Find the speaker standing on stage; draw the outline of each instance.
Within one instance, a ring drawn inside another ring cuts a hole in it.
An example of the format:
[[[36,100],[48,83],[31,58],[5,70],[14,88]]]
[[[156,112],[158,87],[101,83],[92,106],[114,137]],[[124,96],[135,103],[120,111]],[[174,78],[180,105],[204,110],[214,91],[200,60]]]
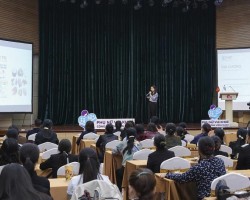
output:
[[[148,109],[148,113],[149,119],[153,116],[157,116],[157,108],[158,94],[156,88],[156,86],[151,86],[150,89],[149,93],[145,96],[149,99]]]

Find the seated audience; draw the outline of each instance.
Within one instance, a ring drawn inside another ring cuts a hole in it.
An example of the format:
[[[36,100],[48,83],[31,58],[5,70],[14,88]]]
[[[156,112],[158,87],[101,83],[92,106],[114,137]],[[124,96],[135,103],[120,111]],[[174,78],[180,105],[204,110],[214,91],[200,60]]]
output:
[[[67,193],[71,197],[76,187],[80,184],[81,184],[94,180],[98,179],[99,180],[103,180],[109,183],[111,183],[108,177],[100,174],[100,164],[96,153],[93,149],[89,148],[84,148],[86,149],[81,150],[79,156],[79,160],[80,166],[79,175],[72,178],[68,186]]]
[[[135,127],[135,123],[132,121],[127,121],[125,125],[124,129],[121,133],[120,138],[121,136],[121,140],[125,140],[123,139],[126,138],[127,134],[126,130],[129,128]]]
[[[185,136],[183,140],[187,142],[188,142],[187,139],[188,136],[192,136],[192,134],[188,133],[187,128],[187,124],[184,122],[180,122],[178,125],[178,126],[183,128],[184,130],[184,136]]]
[[[136,133],[137,133],[136,136],[137,141],[142,141],[144,138],[144,125],[142,124],[137,124],[135,125]]]
[[[47,142],[49,142],[57,144],[59,143],[59,141],[57,137],[57,135],[52,129],[53,124],[51,120],[49,119],[45,119],[43,123],[42,128],[37,134],[35,138],[35,144],[39,145],[40,144]]]
[[[38,161],[40,152],[36,144],[26,143],[20,149],[20,160],[23,165],[28,172],[31,178],[33,185],[33,186],[37,191],[46,193],[46,194],[50,195],[50,183],[47,178],[38,176],[35,170],[35,166]]]
[[[19,132],[20,132],[18,127],[16,125],[12,125],[7,129],[15,129],[16,130],[18,134],[18,138],[17,139],[19,144],[21,144],[21,145],[27,142],[26,138],[20,135]]]
[[[232,149],[232,153],[231,158],[233,159],[237,158],[238,154],[239,153],[242,146],[243,145],[246,143],[246,139],[247,131],[246,129],[240,128],[239,130],[238,128],[237,135],[237,140],[235,141],[233,141],[229,143],[229,147],[233,148]]]
[[[57,178],[57,170],[62,166],[67,164],[68,163],[73,162],[77,162],[78,161],[78,157],[79,156],[70,154],[71,148],[71,142],[67,139],[62,139],[59,144],[58,147],[58,149],[59,153],[57,154],[51,155],[49,159],[48,159],[44,162],[40,164],[40,168],[41,170],[45,170],[51,168],[52,170],[52,176],[53,178]]]
[[[17,130],[13,128],[9,128],[6,133],[6,138],[10,138],[15,139],[18,143],[18,135],[19,135]],[[23,145],[19,144],[17,145],[20,147]]]
[[[215,146],[214,142],[210,137],[206,136],[199,138],[198,147],[198,149],[200,157],[198,164],[192,167],[186,172],[182,174],[168,173],[165,176],[165,178],[171,179],[179,183],[194,182],[196,183],[197,187],[197,200],[201,200],[205,197],[209,197],[211,192],[210,188],[211,184],[214,179],[223,175],[226,173],[226,168],[225,170],[224,162],[219,158],[213,156]]]
[[[143,132],[145,133],[142,135],[141,136],[139,139],[139,141],[141,141],[147,139],[151,139],[158,133],[157,130],[156,125],[153,123],[149,123],[147,126],[147,130]]]
[[[105,151],[105,147],[107,143],[112,141],[114,140],[118,140],[118,136],[114,135],[113,132],[113,125],[111,124],[107,124],[105,130],[105,134],[100,136],[97,141],[96,143],[96,147],[100,148],[98,150],[98,154],[99,160],[102,164],[103,160]]]
[[[94,122],[90,121],[87,121],[85,127],[85,129],[81,134],[77,140],[77,145],[80,145],[80,143],[83,138],[83,136],[89,133],[97,133],[95,131]]]
[[[176,129],[176,125],[173,123],[167,123],[166,126],[166,137],[165,135],[166,143],[166,147],[167,149],[171,148],[175,146],[180,146],[182,145],[180,137],[175,135]]]
[[[185,140],[185,131],[183,127],[179,126],[177,126],[176,129],[176,135],[180,137],[180,139],[186,141],[184,142],[188,142]]]
[[[42,124],[42,120],[38,119],[36,119],[35,122],[35,127],[31,130],[27,131],[26,138],[28,141],[28,137],[33,134],[40,132],[40,128]]]
[[[217,128],[215,129],[214,130],[214,135],[219,137],[221,141],[221,144],[224,144],[224,139],[225,133],[223,129],[221,128]]]
[[[12,138],[8,138],[4,140],[2,145],[0,149],[0,173],[4,166],[11,163],[19,163],[19,147],[17,142],[18,141]]]
[[[119,120],[118,119],[115,123],[115,130],[113,131],[114,133],[117,132],[121,132],[122,131],[121,127],[122,129],[122,122]]]
[[[211,131],[211,127],[210,124],[206,123],[205,122],[202,126],[202,133],[199,134],[195,136],[193,140],[191,142],[192,144],[196,144],[196,146],[200,138],[207,136],[208,136],[209,132]]]
[[[166,148],[166,144],[165,137],[161,134],[158,133],[154,138],[154,144],[156,148],[156,151],[150,154],[148,158],[147,164],[147,168],[154,172],[155,173],[160,173],[160,166],[162,162],[175,156],[174,152],[170,151],[167,149]]]
[[[44,193],[38,192],[33,186],[30,176],[25,168],[20,165],[20,164],[13,163],[4,167],[0,176],[0,199],[3,200],[52,200],[52,198],[46,194]]]
[[[165,135],[165,131],[164,131],[162,126],[160,122],[160,120],[157,116],[153,116],[152,118],[151,116],[150,122],[155,124],[157,129],[157,132],[162,134]]]
[[[148,169],[139,168],[132,172],[129,178],[129,199],[140,200],[153,200],[154,198],[156,184],[156,180],[154,174]]]
[[[247,144],[243,145],[240,150],[239,153],[238,160],[236,168],[238,170],[250,169],[250,144],[249,146],[250,142],[250,130],[248,130],[247,133],[248,137],[247,138]]]
[[[212,138],[215,144],[214,156],[221,155],[228,157],[228,153],[221,151],[220,152],[221,144],[221,139],[217,136],[213,136],[210,138]]]
[[[136,136],[136,130],[133,128],[129,128],[126,130],[127,134],[127,141],[124,141],[119,144],[113,151],[113,154],[121,154],[123,157],[122,163],[122,167],[121,168],[116,170],[116,175],[117,185],[120,190],[121,190],[123,175],[124,169],[126,162],[126,161],[134,159],[133,158],[133,154],[138,151],[142,149],[140,143],[135,140]]]

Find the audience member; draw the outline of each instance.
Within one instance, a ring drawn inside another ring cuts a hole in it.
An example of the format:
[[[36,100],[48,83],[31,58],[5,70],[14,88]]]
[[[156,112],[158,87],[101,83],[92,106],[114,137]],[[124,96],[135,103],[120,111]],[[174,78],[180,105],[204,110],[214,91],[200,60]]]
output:
[[[123,177],[124,168],[126,163],[126,161],[134,159],[133,158],[133,154],[138,151],[141,150],[142,147],[141,147],[140,143],[135,140],[136,136],[136,130],[133,128],[128,128],[127,130],[126,128],[127,136],[127,141],[124,141],[119,144],[113,151],[113,154],[121,154],[123,157],[122,163],[122,167],[121,168],[116,170],[116,175],[117,185],[120,190],[121,190],[122,181]]]
[[[6,133],[6,138],[10,138],[15,139],[18,143],[18,131],[17,130],[13,128],[9,128]],[[17,145],[20,147],[23,145],[19,144]]]
[[[57,170],[62,166],[67,164],[68,163],[73,162],[77,162],[78,161],[78,157],[79,156],[70,154],[71,148],[71,142],[67,139],[62,139],[59,144],[58,147],[58,149],[59,153],[57,154],[51,155],[49,159],[48,159],[44,162],[40,164],[40,169],[43,170],[50,168],[52,169],[52,176],[53,178],[57,178]]]
[[[213,136],[210,138],[212,138],[215,144],[215,147],[214,156],[221,155],[228,157],[228,153],[221,151],[220,152],[221,144],[221,139],[217,136]]]
[[[115,123],[115,130],[113,131],[114,133],[117,132],[121,132],[122,130],[121,131],[122,126],[122,122],[119,120],[118,119]]]
[[[167,149],[171,148],[175,146],[180,146],[182,145],[180,137],[179,137],[175,135],[176,129],[176,125],[173,123],[167,123],[166,126],[166,137],[165,135],[166,141],[166,147]]]
[[[239,151],[240,153],[241,147],[241,146],[245,144],[246,143],[246,139],[247,131],[246,129],[240,128],[239,130],[238,128],[237,135],[237,140],[235,141],[233,141],[229,143],[229,147],[233,148],[232,149],[232,151],[231,158],[235,159],[236,158],[237,158]]]
[[[158,133],[154,138],[154,144],[156,148],[156,151],[150,154],[148,158],[147,164],[147,168],[148,168],[154,172],[155,173],[159,173],[160,171],[160,166],[162,162],[175,156],[174,152],[170,151],[167,149],[166,148],[166,144],[165,137],[161,134]]]
[[[125,131],[129,128],[135,127],[135,125],[133,121],[127,121],[125,125],[124,129],[121,133],[120,138],[121,136],[121,140],[125,140],[123,139],[127,137],[127,132]]]
[[[176,129],[176,135],[180,137],[180,139],[186,141],[184,142],[188,142],[185,140],[185,129],[183,127],[179,126],[177,126]]]
[[[111,183],[108,177],[100,174],[100,164],[98,160],[96,152],[92,149],[90,148],[86,148],[82,150],[81,150],[79,155],[79,159],[80,165],[79,175],[72,178],[68,186],[67,193],[71,197],[76,187],[80,184],[82,184],[96,179],[103,180],[109,183]]]
[[[214,135],[219,137],[221,141],[221,144],[224,144],[224,139],[225,133],[223,129],[221,128],[217,128],[215,129],[214,130]]]
[[[250,169],[250,144],[249,146],[250,142],[250,130],[248,130],[247,133],[247,144],[243,145],[240,150],[239,153],[238,160],[236,168],[238,170]]]
[[[210,187],[211,189],[211,184],[214,179],[225,174],[226,172],[225,166],[223,161],[219,158],[213,156],[215,146],[214,142],[210,137],[206,136],[199,138],[198,147],[198,149],[200,157],[198,164],[192,167],[186,172],[182,174],[169,173],[165,175],[166,178],[171,179],[175,181],[180,183],[191,182],[195,182],[197,186],[197,200],[201,200],[205,197],[209,197],[211,192]]]
[[[114,140],[118,140],[118,136],[114,135],[113,132],[113,125],[111,124],[107,124],[105,130],[105,134],[100,136],[98,139],[96,143],[96,147],[100,148],[99,149],[98,154],[99,160],[102,164],[103,160],[105,151],[105,147],[107,143],[112,141]]]
[[[16,125],[12,125],[7,129],[15,129],[16,130],[18,134],[18,138],[17,139],[19,144],[21,144],[21,145],[27,142],[26,138],[20,135],[19,133],[20,133],[19,129]]]
[[[132,172],[129,178],[129,199],[146,200],[153,200],[154,198],[156,184],[156,180],[154,174],[148,169],[139,168]]]
[[[47,142],[49,142],[57,144],[59,143],[59,141],[57,137],[57,135],[52,129],[53,124],[51,120],[49,119],[45,119],[43,123],[42,128],[37,134],[35,138],[35,144],[39,145],[40,144]]]
[[[147,130],[145,131],[143,136],[144,138],[142,139],[152,139],[154,136],[155,138],[155,136],[158,132],[156,131],[158,131],[155,124],[153,123],[149,123],[147,126]]]
[[[155,124],[157,129],[157,132],[162,134],[165,135],[165,131],[164,131],[162,126],[160,122],[160,120],[157,116],[153,116],[152,118],[151,116],[150,122]]]
[[[144,125],[142,124],[137,124],[135,125],[136,133],[137,133],[136,136],[137,141],[141,141],[144,140]]]
[[[211,127],[210,124],[206,123],[205,122],[202,126],[202,133],[199,134],[194,137],[194,139],[190,142],[197,145],[198,142],[200,138],[207,136],[209,135],[207,134],[211,131]]]
[[[89,133],[97,133],[95,131],[94,122],[90,121],[87,121],[85,127],[85,129],[81,134],[77,140],[77,145],[80,145],[80,143],[83,138],[83,136]]]
[[[35,122],[35,127],[31,130],[27,131],[26,138],[28,141],[28,137],[33,134],[40,132],[40,129],[42,124],[42,120],[38,119],[36,119]]]
[[[38,161],[40,152],[36,144],[26,143],[20,149],[20,160],[21,162],[28,172],[30,176],[34,187],[37,191],[46,193],[46,194],[50,195],[50,183],[47,178],[38,176],[35,170],[35,166]]]
[[[52,200],[52,198],[46,194],[44,193],[38,192],[33,186],[30,176],[25,168],[20,165],[20,164],[13,163],[4,167],[0,176],[0,199],[5,200]]]

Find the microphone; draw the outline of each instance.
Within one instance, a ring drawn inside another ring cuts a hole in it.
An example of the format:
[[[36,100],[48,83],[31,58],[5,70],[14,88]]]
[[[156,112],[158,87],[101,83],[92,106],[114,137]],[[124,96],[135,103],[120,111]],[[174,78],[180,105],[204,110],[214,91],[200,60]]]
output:
[[[231,88],[235,93],[235,90],[233,89],[234,88],[229,85],[228,87]]]

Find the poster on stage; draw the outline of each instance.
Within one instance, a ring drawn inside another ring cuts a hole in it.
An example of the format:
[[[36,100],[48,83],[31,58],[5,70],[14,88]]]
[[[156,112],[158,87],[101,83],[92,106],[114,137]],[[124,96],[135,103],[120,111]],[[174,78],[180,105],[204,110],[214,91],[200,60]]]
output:
[[[132,121],[135,122],[135,119],[133,118],[125,118],[119,119],[119,118],[117,119],[98,119],[94,122],[95,126],[95,129],[105,129],[105,128],[107,124],[113,124],[111,125],[115,126],[115,122],[117,121],[121,121],[122,123],[122,127],[123,129],[125,125],[128,121]]]

